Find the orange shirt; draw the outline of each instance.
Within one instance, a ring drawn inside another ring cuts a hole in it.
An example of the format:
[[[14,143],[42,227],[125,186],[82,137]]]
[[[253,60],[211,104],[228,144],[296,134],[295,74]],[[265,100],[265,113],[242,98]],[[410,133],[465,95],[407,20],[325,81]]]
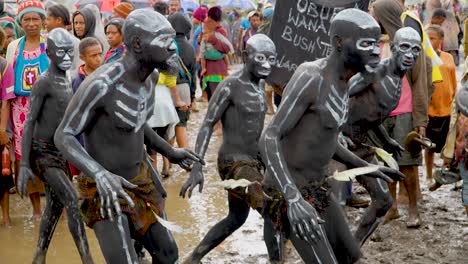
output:
[[[456,67],[452,55],[448,53],[441,51],[439,56],[443,63],[440,67],[441,74],[443,78],[442,82],[435,83],[433,84],[435,88],[433,93],[431,102],[429,106],[429,111],[428,113],[430,117],[443,117],[450,116],[452,102],[454,98],[456,91],[457,86],[456,73]]]

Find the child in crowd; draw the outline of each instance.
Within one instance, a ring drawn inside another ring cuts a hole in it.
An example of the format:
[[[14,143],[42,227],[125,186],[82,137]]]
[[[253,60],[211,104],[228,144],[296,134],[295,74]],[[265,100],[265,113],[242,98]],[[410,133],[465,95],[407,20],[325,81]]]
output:
[[[102,62],[103,47],[99,40],[93,37],[86,37],[80,41],[79,47],[79,51],[80,59],[85,63],[78,68],[77,76],[72,80],[72,88],[75,93],[83,81],[88,76],[94,72],[97,68],[101,66]],[[70,169],[72,176],[79,175],[80,171],[71,164],[70,165]],[[82,138],[79,138],[80,143],[83,144]]]
[[[434,160],[434,153],[440,153],[444,145],[449,130],[451,107],[456,91],[457,86],[456,73],[456,67],[452,56],[448,52],[441,51],[441,47],[444,40],[444,31],[439,25],[430,25],[426,30],[433,48],[444,64],[439,66],[443,79],[441,82],[434,83],[434,90],[428,112],[429,120],[426,132],[427,137],[436,145],[435,149],[427,150],[425,153],[427,176],[428,181],[432,182],[432,171]]]
[[[124,20],[120,18],[115,18],[110,20],[104,28],[108,42],[110,46],[110,50],[106,54],[104,58],[104,64],[116,61],[123,56],[125,50],[125,46],[123,43],[122,27],[123,27]]]
[[[0,57],[0,89],[2,114],[4,108],[7,109],[10,107],[10,102],[9,100],[15,97],[13,90],[14,82],[14,77],[13,70],[12,66],[7,64],[7,62],[4,58]],[[10,173],[5,173],[0,174],[0,206],[2,207],[3,219],[3,225],[10,226],[9,205],[9,193],[10,189],[14,187],[13,178],[11,172],[11,168],[4,168],[2,163],[2,169],[10,169]],[[8,124],[8,116],[1,115],[0,120],[0,131],[6,132]],[[6,34],[2,28],[0,28],[0,48],[7,38]],[[1,152],[5,148],[9,148],[10,143],[8,143],[0,147]],[[10,140],[6,138],[1,141],[7,142]],[[4,133],[0,136],[7,136],[8,134]]]
[[[99,40],[93,37],[87,37],[80,41],[79,47],[80,59],[85,63],[78,68],[78,75],[73,79],[72,84],[73,91],[76,92],[76,91],[80,85],[88,75],[92,74],[102,63],[102,58],[103,50],[102,45]]]

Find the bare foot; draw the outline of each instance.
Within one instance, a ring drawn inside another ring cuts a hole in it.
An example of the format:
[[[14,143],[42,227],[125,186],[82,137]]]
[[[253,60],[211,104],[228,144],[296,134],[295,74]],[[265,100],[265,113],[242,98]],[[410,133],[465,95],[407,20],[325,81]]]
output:
[[[421,225],[421,220],[418,212],[416,211],[411,212],[412,210],[409,211],[409,216],[406,224],[407,228],[419,228]]]
[[[162,178],[169,178],[173,174],[171,169],[169,168],[163,168],[162,172],[161,173]]]
[[[386,224],[395,219],[398,219],[400,216],[397,208],[393,208],[393,206],[388,213],[386,215],[384,219],[384,224]]]
[[[267,115],[273,115],[275,113],[273,108],[268,108]]]
[[[36,221],[40,221],[42,216],[41,214],[36,214],[38,213],[34,214],[31,218],[31,220]]]
[[[11,220],[8,216],[7,218],[4,218],[3,221],[3,226],[6,227],[11,227]]]
[[[426,178],[427,185],[429,186],[433,184],[434,182],[433,178]]]

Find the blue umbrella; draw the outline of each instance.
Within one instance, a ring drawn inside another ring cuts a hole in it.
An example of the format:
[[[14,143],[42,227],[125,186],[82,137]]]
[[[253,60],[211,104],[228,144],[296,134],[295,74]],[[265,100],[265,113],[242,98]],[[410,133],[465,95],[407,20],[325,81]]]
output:
[[[218,0],[216,4],[224,8],[235,8],[247,10],[256,9],[257,7],[254,1],[248,0]]]
[[[197,2],[199,1],[191,0],[182,0],[181,3],[183,9],[187,11],[193,11],[199,7],[201,5]]]

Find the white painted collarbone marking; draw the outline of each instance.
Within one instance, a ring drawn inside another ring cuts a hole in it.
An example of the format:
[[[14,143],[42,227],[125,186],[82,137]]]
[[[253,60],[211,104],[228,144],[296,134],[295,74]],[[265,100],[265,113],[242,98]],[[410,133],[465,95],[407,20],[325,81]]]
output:
[[[242,84],[246,86],[250,86],[254,88],[257,91],[261,91],[260,87],[257,85],[251,82],[247,82],[242,80],[243,79],[238,78],[238,81]]]
[[[331,114],[339,126],[341,126],[346,123],[348,114],[348,109],[349,97],[348,93],[345,93],[343,99],[336,90],[334,85],[332,85],[331,88],[331,93],[329,93],[326,99],[325,105],[327,109]]]
[[[380,81],[380,83],[382,86],[382,87],[388,96],[392,98],[396,96],[400,93],[400,84],[401,80],[396,80],[388,75],[386,75],[385,78]],[[390,90],[388,89],[387,84],[388,83],[390,83],[391,87]]]

